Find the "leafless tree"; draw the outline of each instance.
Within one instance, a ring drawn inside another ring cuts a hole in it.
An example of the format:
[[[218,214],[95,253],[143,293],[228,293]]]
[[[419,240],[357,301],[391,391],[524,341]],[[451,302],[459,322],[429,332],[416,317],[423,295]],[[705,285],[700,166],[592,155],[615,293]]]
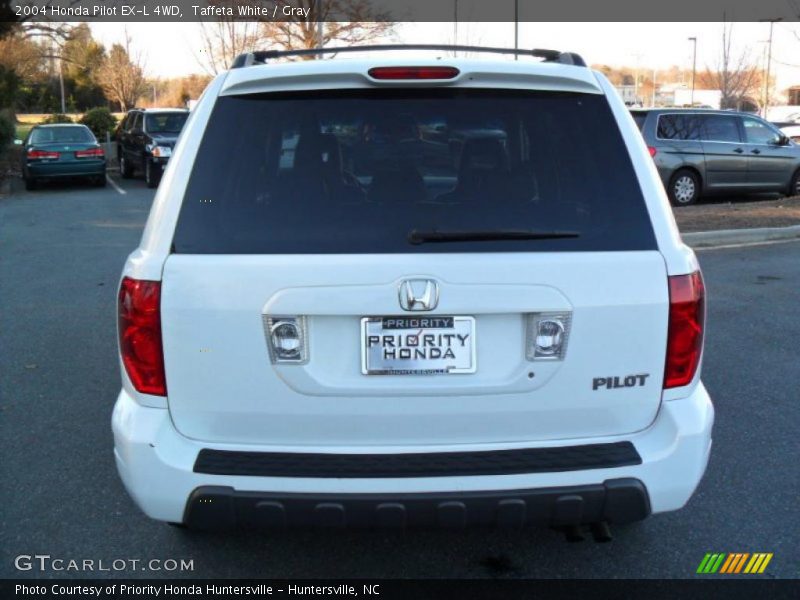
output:
[[[229,68],[236,56],[259,47],[264,41],[262,29],[257,21],[247,21],[239,20],[235,17],[218,17],[214,22],[201,22],[199,26],[201,31],[202,47],[198,60],[203,69],[212,76]],[[238,6],[248,4],[248,0],[217,0],[208,4],[223,7],[231,7],[238,15]]]
[[[277,12],[280,16],[284,6],[303,9],[303,13],[280,20],[260,22],[251,20],[247,21],[238,16],[239,7],[249,5],[251,0],[215,0],[211,5],[233,8],[234,17],[219,17],[213,22],[201,22],[202,55],[198,58],[200,64],[209,74],[214,75],[227,69],[238,55],[255,49],[270,48],[285,50],[316,48],[319,44],[319,21],[324,22],[322,41],[324,45],[339,44],[351,45],[368,42],[388,35],[393,31],[394,23],[389,21],[387,14],[373,9],[368,0],[276,0]]]
[[[144,70],[144,62],[140,54],[131,52],[130,37],[126,31],[124,45],[114,43],[96,74],[97,82],[109,99],[119,103],[123,112],[134,106],[139,97],[145,92],[146,84]]]
[[[721,94],[721,108],[729,108],[740,109],[746,100],[757,93],[762,76],[754,61],[749,47],[744,47],[738,52],[734,52],[732,45],[733,34],[733,24],[729,22],[723,22],[722,37],[722,46],[720,56],[714,68],[707,68],[705,72],[699,74],[700,83],[719,90]]]
[[[262,28],[265,38],[273,49],[287,50],[316,48],[319,44],[318,22],[324,22],[322,41],[324,46],[362,44],[388,36],[393,32],[394,23],[390,21],[388,14],[375,10],[367,0],[276,0],[279,13],[284,5],[308,9],[308,17],[294,16],[284,21],[275,21],[263,23]]]

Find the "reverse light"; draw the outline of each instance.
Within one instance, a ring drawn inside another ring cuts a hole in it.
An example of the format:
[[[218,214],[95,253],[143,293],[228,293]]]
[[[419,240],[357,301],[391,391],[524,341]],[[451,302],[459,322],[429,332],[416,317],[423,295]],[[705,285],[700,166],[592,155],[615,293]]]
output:
[[[161,396],[166,396],[166,385],[160,317],[160,300],[161,282],[155,281],[137,280],[125,277],[121,284],[118,299],[118,320],[120,353],[124,367],[135,389],[142,393]]]
[[[669,277],[669,286],[670,304],[667,349],[664,383],[665,389],[688,385],[693,380],[700,363],[703,345],[705,313],[705,292],[703,279],[700,270],[688,275],[673,276]]]
[[[446,80],[455,78],[460,72],[458,68],[445,66],[399,66],[397,67],[376,67],[369,69],[368,73],[373,79],[382,80]]]
[[[271,360],[273,364],[287,363],[292,364],[304,364],[307,360],[307,341],[305,317],[300,316],[288,317],[280,317],[264,316],[264,323]]]
[[[75,152],[75,158],[102,158],[105,156],[104,151],[102,147],[97,147],[99,148],[95,148],[84,150],[80,150]]]
[[[560,312],[556,313],[536,313],[527,315],[526,336],[526,357],[528,361],[541,360],[562,360],[566,352],[571,320],[571,314],[567,312]]]
[[[57,159],[61,156],[59,152],[57,152],[38,150],[32,148],[27,151],[27,159]]]

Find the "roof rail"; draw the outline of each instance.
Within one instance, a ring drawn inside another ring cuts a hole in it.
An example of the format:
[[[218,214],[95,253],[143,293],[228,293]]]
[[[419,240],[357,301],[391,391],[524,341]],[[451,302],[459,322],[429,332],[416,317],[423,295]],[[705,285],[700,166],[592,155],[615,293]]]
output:
[[[425,44],[386,44],[382,45],[369,45],[323,48],[288,50],[264,50],[241,54],[232,62],[231,69],[241,68],[258,64],[265,64],[268,60],[286,57],[303,56],[317,56],[325,54],[372,51],[417,50],[426,50],[506,54],[542,58],[544,62],[556,62],[564,64],[585,67],[586,63],[580,55],[575,53],[544,49],[522,49],[461,45]]]

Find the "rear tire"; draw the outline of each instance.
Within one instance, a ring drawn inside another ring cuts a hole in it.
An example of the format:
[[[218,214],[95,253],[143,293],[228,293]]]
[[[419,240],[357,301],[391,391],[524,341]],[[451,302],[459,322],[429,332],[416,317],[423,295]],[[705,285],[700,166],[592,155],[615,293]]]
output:
[[[93,179],[93,186],[101,188],[106,187],[107,183],[106,177],[107,176],[103,175],[97,177]]]
[[[788,194],[789,197],[800,197],[800,169],[797,170],[793,176],[789,187]]]
[[[692,171],[687,169],[681,169],[674,174],[671,179],[667,190],[670,201],[673,206],[687,206],[696,203],[700,195],[700,179],[698,175]]]
[[[25,177],[24,180],[25,185],[25,189],[28,191],[32,191],[36,189],[37,187],[37,182],[35,178],[29,177]]]
[[[119,164],[120,174],[123,179],[130,179],[133,175],[133,169],[126,158],[120,152]]]

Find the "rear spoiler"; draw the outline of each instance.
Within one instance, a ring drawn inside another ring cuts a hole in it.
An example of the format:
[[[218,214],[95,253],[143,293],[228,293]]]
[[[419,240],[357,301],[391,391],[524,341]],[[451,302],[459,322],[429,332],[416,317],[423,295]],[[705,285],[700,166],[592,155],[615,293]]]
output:
[[[241,54],[232,62],[231,69],[236,69],[261,64],[266,64],[268,60],[288,57],[311,56],[320,56],[326,54],[332,54],[356,52],[376,51],[419,50],[505,54],[521,56],[529,56],[540,58],[545,62],[553,62],[582,67],[586,67],[585,61],[579,54],[545,49],[520,49],[462,45],[418,44],[387,44],[383,45],[370,45],[324,48],[320,48],[289,50],[267,50],[257,51]]]

